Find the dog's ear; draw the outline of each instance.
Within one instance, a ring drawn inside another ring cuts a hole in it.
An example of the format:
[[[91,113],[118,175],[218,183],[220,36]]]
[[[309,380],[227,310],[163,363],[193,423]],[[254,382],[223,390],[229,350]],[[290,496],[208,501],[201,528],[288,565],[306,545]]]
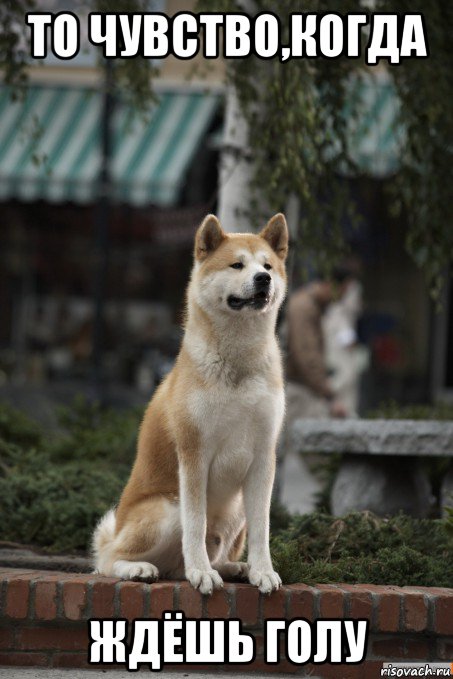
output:
[[[272,217],[264,229],[259,234],[263,239],[267,241],[276,254],[283,260],[285,260],[288,252],[288,242],[289,238],[288,229],[285,217],[281,212]]]
[[[197,260],[202,261],[211,253],[215,251],[219,246],[227,237],[221,226],[219,221],[216,216],[211,214],[207,215],[198,229],[195,239],[195,248],[194,255]]]

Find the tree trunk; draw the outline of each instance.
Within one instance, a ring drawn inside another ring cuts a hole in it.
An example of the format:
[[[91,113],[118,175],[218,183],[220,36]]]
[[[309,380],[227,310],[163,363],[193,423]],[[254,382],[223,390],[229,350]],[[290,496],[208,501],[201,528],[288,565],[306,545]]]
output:
[[[232,232],[245,232],[251,230],[251,224],[247,213],[250,202],[250,181],[253,171],[253,166],[248,141],[248,124],[242,113],[234,85],[229,85],[227,92],[225,119],[225,129],[220,164],[220,179],[218,215],[224,230]]]

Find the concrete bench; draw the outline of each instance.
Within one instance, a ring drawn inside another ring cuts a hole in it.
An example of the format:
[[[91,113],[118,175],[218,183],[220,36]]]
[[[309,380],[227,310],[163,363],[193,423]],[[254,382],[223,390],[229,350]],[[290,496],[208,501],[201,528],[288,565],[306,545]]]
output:
[[[332,514],[340,515],[353,510],[370,510],[379,515],[393,514],[403,511],[415,516],[427,516],[431,511],[434,501],[428,476],[420,463],[421,458],[448,457],[453,458],[453,422],[398,420],[365,420],[357,419],[343,420],[301,419],[295,421],[290,432],[291,442],[295,449],[303,453],[336,454],[344,455],[330,495]],[[442,484],[441,495],[442,506],[453,506],[453,469],[451,464]]]

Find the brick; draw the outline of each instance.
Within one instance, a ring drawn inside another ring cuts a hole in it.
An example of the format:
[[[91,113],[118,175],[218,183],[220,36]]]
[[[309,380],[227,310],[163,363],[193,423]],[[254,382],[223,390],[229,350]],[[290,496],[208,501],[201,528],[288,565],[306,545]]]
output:
[[[187,582],[181,582],[179,594],[179,609],[185,612],[186,617],[195,618],[202,618],[202,595]]]
[[[290,593],[289,608],[289,618],[305,618],[311,621],[314,619],[315,609],[315,600],[317,593],[315,589],[311,587],[303,585],[290,585],[287,588]]]
[[[344,595],[342,591],[328,585],[318,585],[317,587],[320,592],[320,618],[342,618],[344,615]]]
[[[428,659],[430,655],[430,647],[428,641],[424,639],[407,639],[406,636],[402,635],[383,639],[374,640],[372,646],[374,656],[389,660],[394,659],[419,660]]]
[[[403,586],[403,593],[410,592],[418,592],[426,594],[432,596],[453,596],[453,589],[449,588],[436,587],[416,586]]]
[[[380,676],[379,672],[371,673],[367,673],[368,663],[366,662],[360,665],[347,665],[317,664],[312,664],[304,665],[303,668],[305,676],[321,677],[327,679],[374,679]]]
[[[141,583],[129,582],[124,582],[119,585],[120,616],[131,620],[144,617],[144,596],[145,592],[144,587]]]
[[[77,621],[78,620],[84,619],[87,597],[87,590],[88,586],[86,582],[76,580],[65,582],[64,581],[62,591],[64,616],[69,620]]]
[[[77,583],[81,583],[87,585],[91,584],[97,581],[96,576],[92,573],[67,573],[62,575],[64,577],[59,579],[65,582]],[[109,581],[111,580],[117,582],[119,579],[111,578],[105,578],[102,576],[98,576],[99,581]]]
[[[356,619],[367,619],[371,621],[373,604],[371,593],[367,589],[360,586],[341,584],[341,589],[347,593],[349,601],[349,617]]]
[[[225,619],[230,617],[230,595],[228,589],[224,588],[223,589],[214,591],[211,596],[207,597],[206,604],[206,617],[213,619]]]
[[[0,570],[0,581],[16,576],[34,574],[37,572],[30,569],[20,569],[9,567],[2,567]]]
[[[7,616],[17,619],[23,619],[27,617],[30,597],[29,592],[30,579],[34,578],[32,573],[31,575],[17,576],[7,580],[6,601],[5,611]]]
[[[5,653],[0,653],[0,666],[23,666],[44,667],[49,666],[49,660],[48,656],[42,653],[36,653],[9,652]]]
[[[400,610],[400,595],[394,592],[383,592],[382,589],[378,596],[376,604],[377,608],[376,615],[376,630],[382,632],[395,632],[399,631]]]
[[[73,573],[69,573],[46,571],[35,571],[35,579],[51,583],[58,583],[67,580],[71,580],[75,577]]]
[[[88,668],[92,669],[95,667],[101,668],[105,670],[106,665],[103,664],[96,666],[89,663],[87,657],[87,652],[82,653],[54,653],[52,659],[52,667],[59,668]]]
[[[374,640],[372,644],[372,651],[374,656],[386,659],[400,659],[406,657],[405,641],[403,637],[396,637],[392,638]]]
[[[161,618],[164,611],[173,610],[174,590],[174,584],[170,582],[158,582],[160,583],[155,583],[150,586],[150,618]]]
[[[7,628],[3,627],[0,630],[0,649],[6,649],[14,647],[14,632],[11,627]]]
[[[406,655],[409,660],[428,660],[430,657],[430,645],[427,640],[421,639],[407,639],[405,644],[406,648]]]
[[[436,652],[435,657],[441,660],[445,660],[450,661],[453,659],[453,638],[449,637],[451,638],[437,640],[437,648]]]
[[[53,650],[87,650],[89,641],[87,628],[85,624],[84,627],[72,629],[68,628],[57,628],[53,627],[23,628],[18,630],[18,637],[17,648],[21,650],[42,650],[46,649]]]
[[[57,587],[56,582],[42,582],[38,581],[35,586],[35,617],[40,620],[54,620],[57,614]]]
[[[91,614],[93,618],[112,618],[115,613],[114,609],[115,589],[115,584],[120,580],[111,578],[103,578],[94,582],[92,586],[92,612]]]
[[[257,632],[253,632],[253,636],[255,640],[255,649],[256,657],[260,659],[264,657],[265,653],[264,638],[262,633]],[[287,659],[286,654],[286,636],[283,630],[282,630],[277,633],[278,635],[278,640],[279,658],[283,660]]]
[[[263,634],[258,632],[253,634],[253,636],[255,640],[255,653],[256,657],[260,658],[263,656],[264,652],[264,641]],[[282,655],[279,656],[282,657]]]
[[[241,620],[244,626],[253,627],[257,625],[259,621],[259,590],[251,585],[241,584],[234,585],[236,601],[236,617]]]
[[[438,597],[435,604],[435,632],[444,635],[453,635],[453,593],[450,589],[450,595]]]
[[[221,669],[234,670],[234,673],[240,673],[243,675],[247,676],[252,673],[259,672],[259,677],[267,676],[268,673],[276,673],[280,675],[287,674],[294,674],[300,670],[300,666],[293,664],[283,657],[278,664],[268,664],[262,659],[258,658],[251,663],[250,664],[238,665],[222,667]],[[314,676],[320,677],[318,665],[318,672]],[[303,666],[304,672],[306,666]]]
[[[413,593],[405,593],[403,604],[404,615],[403,630],[408,631],[420,632],[426,630],[428,619],[428,606],[423,594]]]
[[[286,602],[287,592],[286,588],[282,588],[276,591],[275,591],[268,595],[261,594],[262,610],[263,620],[270,618],[285,618],[286,608]]]

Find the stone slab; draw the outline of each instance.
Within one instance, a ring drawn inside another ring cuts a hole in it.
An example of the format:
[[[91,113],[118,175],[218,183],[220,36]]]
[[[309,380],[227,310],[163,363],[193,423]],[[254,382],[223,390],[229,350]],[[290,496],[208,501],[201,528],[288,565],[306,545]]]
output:
[[[377,420],[353,419],[343,420],[321,419],[299,419],[294,422],[290,435],[293,443],[298,451],[306,453],[350,453],[378,455],[435,456],[446,456],[453,457],[453,422],[449,421]]]

